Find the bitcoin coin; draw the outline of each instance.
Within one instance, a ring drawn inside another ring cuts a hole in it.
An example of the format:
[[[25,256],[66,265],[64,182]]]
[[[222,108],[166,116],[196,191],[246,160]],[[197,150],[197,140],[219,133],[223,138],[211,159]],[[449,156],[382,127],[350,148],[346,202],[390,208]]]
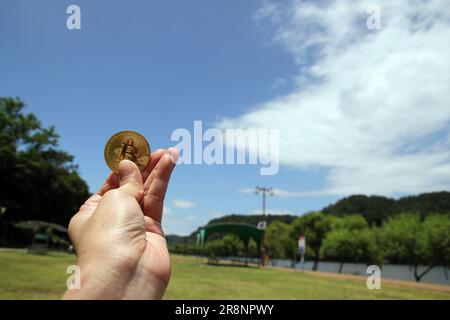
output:
[[[105,160],[109,168],[118,174],[119,164],[121,160],[129,160],[134,162],[138,167],[141,172],[145,169],[150,160],[151,152],[149,144],[145,138],[139,133],[132,131],[122,131],[113,135],[106,144],[104,152]]]

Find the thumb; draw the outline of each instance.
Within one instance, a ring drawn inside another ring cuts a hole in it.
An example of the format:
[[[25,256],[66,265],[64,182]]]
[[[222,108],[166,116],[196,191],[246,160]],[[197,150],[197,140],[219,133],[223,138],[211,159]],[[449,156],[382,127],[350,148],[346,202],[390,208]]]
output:
[[[119,190],[120,190],[133,197],[139,202],[143,196],[143,185],[142,176],[137,165],[133,162],[129,160],[122,160],[119,164]]]

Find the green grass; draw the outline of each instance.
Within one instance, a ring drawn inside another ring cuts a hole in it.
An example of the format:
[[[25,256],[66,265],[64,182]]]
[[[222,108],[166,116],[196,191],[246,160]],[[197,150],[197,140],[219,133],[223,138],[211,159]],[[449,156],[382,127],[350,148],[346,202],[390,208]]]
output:
[[[76,259],[73,255],[57,253],[50,253],[47,255],[32,255],[22,251],[6,252],[0,252],[0,299],[60,299],[66,287],[66,280],[69,275],[66,272],[67,267],[76,263]]]
[[[365,280],[352,280],[323,276],[310,273],[293,272],[289,270],[264,269],[253,267],[219,266],[199,265],[197,258],[172,255],[173,269],[171,281],[164,299],[450,299],[450,293],[424,289],[412,288],[390,284],[382,284],[382,290],[367,290]],[[32,255],[20,251],[8,252],[0,252],[0,299],[59,299],[65,290],[67,276],[66,272],[67,266],[76,263],[73,255],[57,253],[52,253],[46,256]]]

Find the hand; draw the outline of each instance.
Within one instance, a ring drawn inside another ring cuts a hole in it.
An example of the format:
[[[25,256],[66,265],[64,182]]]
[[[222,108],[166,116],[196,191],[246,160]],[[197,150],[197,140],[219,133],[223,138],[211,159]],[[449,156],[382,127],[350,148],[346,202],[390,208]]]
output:
[[[171,173],[175,165],[178,154],[176,149],[170,148],[166,150],[159,150],[154,153],[148,166],[141,174],[138,168],[133,162],[125,160],[119,164],[119,174],[112,173],[98,193],[89,198],[71,220],[69,227],[69,235],[75,248],[81,273],[81,288],[68,290],[63,297],[67,299],[161,299],[169,282],[171,269],[168,251],[161,224],[164,198]]]

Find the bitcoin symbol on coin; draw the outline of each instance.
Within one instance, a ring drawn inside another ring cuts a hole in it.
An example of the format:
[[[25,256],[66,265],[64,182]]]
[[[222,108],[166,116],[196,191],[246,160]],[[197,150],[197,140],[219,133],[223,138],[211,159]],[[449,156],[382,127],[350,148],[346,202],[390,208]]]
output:
[[[106,163],[111,170],[117,173],[118,171],[120,161],[125,160],[133,161],[138,167],[141,172],[142,172],[150,161],[151,153],[150,147],[146,139],[139,133],[132,131],[122,131],[113,135],[106,144],[104,154]]]

